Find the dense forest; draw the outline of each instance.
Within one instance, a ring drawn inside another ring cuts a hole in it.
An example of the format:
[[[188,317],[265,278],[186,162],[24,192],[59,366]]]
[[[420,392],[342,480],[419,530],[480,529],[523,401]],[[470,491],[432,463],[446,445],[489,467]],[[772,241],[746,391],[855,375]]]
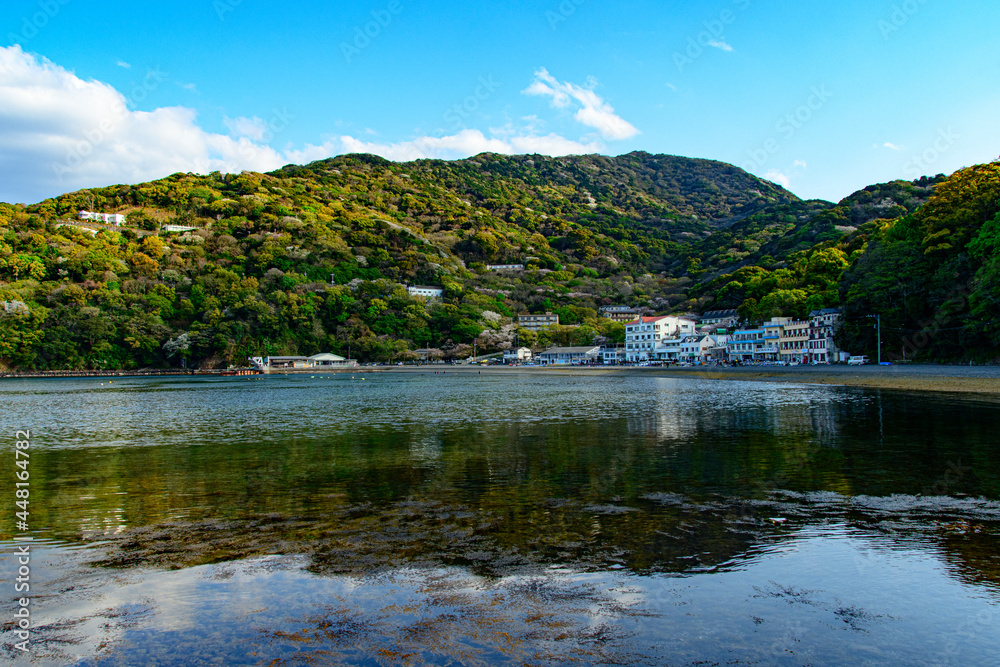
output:
[[[876,344],[868,315],[881,314],[888,348],[910,359],[993,360],[1000,355],[1000,164],[982,165],[944,176],[870,186],[839,203],[802,201],[781,187],[720,162],[636,153],[614,158],[480,155],[466,160],[393,163],[368,155],[345,156],[265,174],[178,174],[149,183],[88,189],[27,206],[0,204],[0,369],[211,367],[245,363],[248,356],[334,352],[367,361],[415,360],[419,348],[440,359],[504,349],[514,343],[533,345],[621,342],[624,327],[599,317],[599,307],[620,303],[662,313],[736,307],[747,323],[778,315],[804,316],[817,307],[844,306],[847,319],[842,342],[854,352],[871,352]],[[564,325],[539,334],[516,328],[516,313],[556,311]],[[77,220],[79,210],[126,214],[124,227],[101,226]],[[441,285],[445,295],[441,301],[410,297],[406,285]],[[491,271],[492,264],[524,264],[524,271]]]

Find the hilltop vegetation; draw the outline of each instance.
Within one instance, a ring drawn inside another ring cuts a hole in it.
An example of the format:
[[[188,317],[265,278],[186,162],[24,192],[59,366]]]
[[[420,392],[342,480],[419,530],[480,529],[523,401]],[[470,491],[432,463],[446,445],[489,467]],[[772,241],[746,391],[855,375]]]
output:
[[[994,164],[951,177],[873,186],[839,203],[802,201],[780,187],[720,162],[636,153],[616,158],[483,155],[455,162],[425,160],[401,165],[366,155],[346,156],[264,174],[178,174],[150,183],[97,188],[64,195],[29,207],[0,205],[0,300],[6,304],[0,323],[0,364],[16,368],[116,368],[243,363],[248,356],[332,351],[364,360],[414,359],[416,348],[431,347],[440,356],[467,356],[473,345],[489,353],[512,344],[585,344],[623,340],[623,327],[597,317],[601,305],[626,304],[663,312],[734,306],[749,320],[848,302],[852,313],[869,307],[860,269],[882,261],[872,255],[911,237],[902,230],[929,224],[942,257],[956,253],[970,286],[968,307],[980,318],[993,313],[981,287],[995,274],[995,246],[978,235],[997,179]],[[557,311],[566,326],[538,335],[515,328],[517,311]],[[79,210],[126,213],[127,228],[84,228],[74,221]],[[439,284],[446,292],[442,303],[409,297],[404,284]],[[523,272],[488,271],[487,264],[524,264]],[[920,316],[912,305],[899,313],[901,328]],[[196,228],[181,234],[161,231],[165,224]],[[963,192],[938,202],[934,188]],[[973,213],[959,212],[965,201],[983,201]],[[987,323],[975,335],[996,335]],[[920,216],[935,210],[933,225]],[[855,331],[854,343],[869,344]]]

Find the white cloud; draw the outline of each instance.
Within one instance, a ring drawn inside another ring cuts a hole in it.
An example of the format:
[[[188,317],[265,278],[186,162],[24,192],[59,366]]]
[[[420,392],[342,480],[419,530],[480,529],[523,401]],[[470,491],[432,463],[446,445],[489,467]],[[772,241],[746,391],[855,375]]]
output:
[[[117,66],[121,67],[125,69],[131,69],[131,64],[121,60],[120,60],[116,62]]]
[[[713,40],[708,43],[708,45],[713,47],[727,52],[732,52],[734,48],[723,40]]]
[[[673,84],[668,82],[664,85],[670,89],[675,92],[677,92],[678,88]]]
[[[17,45],[0,49],[0,139],[0,200],[28,202],[84,187],[150,180],[180,171],[197,171],[205,173],[213,170],[272,169],[284,164],[282,156],[272,149],[243,139],[206,132],[197,125],[197,112],[185,107],[167,107],[148,112],[130,111],[125,96],[106,83],[86,80],[47,60],[25,53]],[[159,81],[147,82],[154,90]]]
[[[790,189],[791,182],[789,177],[780,171],[775,169],[767,172],[763,177],[765,179],[780,185],[786,189]]]
[[[595,153],[603,150],[604,146],[598,142],[584,143],[573,141],[555,134],[542,136],[526,135],[502,137],[485,135],[481,130],[467,129],[453,135],[437,137],[427,136],[396,143],[383,143],[371,142],[349,136],[342,136],[318,146],[308,146],[300,150],[291,150],[284,153],[290,162],[305,163],[340,153],[372,153],[394,161],[407,161],[430,158],[447,159],[458,159],[485,152],[509,154],[537,153],[554,156]]]
[[[795,160],[793,164],[793,167],[802,169],[804,170],[808,168],[808,166],[806,162],[802,160]]]
[[[270,134],[267,122],[256,116],[252,118],[240,117],[234,119],[224,118],[224,123],[235,137],[245,137],[259,142],[266,141]]]
[[[903,150],[903,146],[898,146],[890,142],[885,142],[880,146],[876,144],[875,148],[886,148],[895,151],[899,151]]]
[[[574,116],[577,121],[600,132],[605,139],[614,140],[628,139],[637,135],[641,132],[627,121],[616,114],[614,108],[593,91],[593,83],[587,88],[571,83],[558,81],[544,67],[535,72],[535,79],[523,93],[528,95],[545,96],[551,97],[552,107],[559,109],[568,109],[576,105],[580,107]]]
[[[521,136],[511,138],[509,142],[512,149],[507,153],[525,153],[540,154],[552,156],[575,155],[598,153],[604,150],[604,146],[599,142],[583,143],[567,139],[556,134],[551,133],[545,136]]]
[[[0,175],[0,201],[31,202],[82,188],[154,180],[176,172],[238,172],[242,170],[269,171],[289,163],[302,164],[344,153],[371,152],[395,161],[428,158],[456,159],[487,151],[507,154],[540,153],[554,156],[603,152],[605,146],[595,138],[578,141],[540,132],[537,118],[486,133],[470,128],[449,136],[425,136],[398,142],[376,142],[349,136],[335,136],[319,144],[290,146],[278,151],[269,145],[294,119],[284,111],[269,121],[256,117],[224,118],[229,134],[212,133],[199,126],[196,110],[182,106],[158,108],[151,111],[130,111],[128,98],[107,83],[83,80],[51,61],[24,53],[19,46],[0,47]],[[579,116],[609,137],[632,136],[637,130],[619,118],[594,92],[559,82],[567,104],[580,103]],[[150,94],[167,78],[149,75],[145,88]]]

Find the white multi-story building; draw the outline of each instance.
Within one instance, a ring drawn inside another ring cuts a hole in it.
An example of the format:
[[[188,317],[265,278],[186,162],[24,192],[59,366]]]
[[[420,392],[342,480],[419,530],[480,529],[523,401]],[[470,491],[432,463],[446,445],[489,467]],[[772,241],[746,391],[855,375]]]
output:
[[[812,363],[827,364],[838,362],[839,350],[833,340],[836,330],[840,324],[841,314],[840,309],[825,309],[814,311],[810,315],[808,349],[808,361]]]
[[[85,211],[80,211],[78,214],[78,218],[82,220],[98,222],[108,224],[112,224],[118,226],[122,226],[126,224],[126,216],[121,214],[108,214]]]
[[[660,317],[641,317],[626,324],[626,361],[631,363],[645,361],[656,358],[657,349],[663,341],[677,339],[686,334],[695,334],[697,324],[691,319],[670,316]]]

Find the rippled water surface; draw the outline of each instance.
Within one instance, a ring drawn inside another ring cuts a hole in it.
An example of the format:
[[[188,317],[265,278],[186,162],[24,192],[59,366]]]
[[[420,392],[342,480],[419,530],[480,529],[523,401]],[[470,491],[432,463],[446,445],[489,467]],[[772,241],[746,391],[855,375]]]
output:
[[[27,664],[135,665],[464,664],[812,664],[999,664],[1000,648],[1000,404],[990,399],[798,385],[666,379],[649,376],[481,375],[428,373],[245,378],[0,381],[0,431],[8,441],[0,478],[13,514],[13,431],[31,428],[31,523],[36,541],[32,562],[33,640],[30,657],[10,647],[14,600],[13,520],[2,523],[4,658]]]

